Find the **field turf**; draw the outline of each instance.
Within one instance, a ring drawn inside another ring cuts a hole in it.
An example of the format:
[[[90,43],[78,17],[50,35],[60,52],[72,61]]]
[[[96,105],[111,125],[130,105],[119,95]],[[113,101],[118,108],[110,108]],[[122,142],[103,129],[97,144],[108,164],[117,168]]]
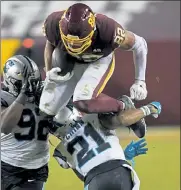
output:
[[[136,170],[141,182],[141,186],[140,190],[180,190],[180,128],[178,127],[161,128],[159,127],[157,128],[148,128],[147,136],[146,138],[148,145],[149,150],[147,155],[140,156],[135,159],[136,162],[135,169]],[[49,164],[50,169],[49,173],[49,177],[48,181],[46,185],[46,190],[79,190],[83,189],[83,185],[80,181],[71,170],[66,170],[61,168],[58,164],[55,159],[51,157]],[[129,134],[129,131],[122,130],[117,133],[120,134],[120,142],[124,148],[128,142],[129,143],[132,139],[137,140],[133,134]],[[51,137],[51,141],[55,146],[58,142],[55,138]],[[51,155],[54,148],[52,145],[51,150]]]

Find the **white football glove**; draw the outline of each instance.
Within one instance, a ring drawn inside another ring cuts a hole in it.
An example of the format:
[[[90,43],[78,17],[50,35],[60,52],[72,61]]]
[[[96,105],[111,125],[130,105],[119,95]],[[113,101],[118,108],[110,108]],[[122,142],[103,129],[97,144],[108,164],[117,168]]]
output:
[[[51,69],[51,70],[46,73],[46,80],[48,79],[49,81],[58,82],[62,82],[70,80],[74,74],[73,70],[72,72],[68,72],[66,75],[62,76],[61,76],[57,73],[61,72],[61,69],[58,67],[54,68]]]
[[[139,80],[135,80],[135,83],[131,86],[130,91],[131,100],[132,99],[139,100],[143,100],[146,99],[147,95],[146,83],[143,81]]]

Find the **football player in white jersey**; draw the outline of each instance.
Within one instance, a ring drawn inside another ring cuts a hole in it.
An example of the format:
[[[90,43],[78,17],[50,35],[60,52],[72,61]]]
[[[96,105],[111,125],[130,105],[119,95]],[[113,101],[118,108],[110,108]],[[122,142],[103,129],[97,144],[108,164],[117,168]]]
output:
[[[21,55],[15,55],[6,61],[3,71],[3,80],[4,88],[1,89],[1,185],[3,190],[41,190],[48,177],[48,170],[49,152],[48,131],[47,126],[50,125],[49,121],[42,115],[40,115],[38,104],[39,104],[39,99],[41,94],[42,84],[40,72],[35,62],[30,59],[29,57]]]
[[[127,99],[130,104],[130,109],[126,111],[121,112],[117,115],[111,113],[109,114],[86,114],[80,119],[80,115],[72,113],[70,106],[68,106],[59,112],[54,119],[55,124],[54,128],[51,132],[57,137],[61,139],[61,141],[54,151],[54,156],[63,168],[72,168],[80,179],[84,180],[85,190],[139,190],[140,182],[136,173],[126,160],[131,158],[137,155],[145,153],[145,149],[140,149],[146,145],[138,143],[141,146],[136,149],[134,144],[129,145],[127,152],[129,153],[125,156],[123,149],[119,143],[119,139],[116,134],[115,129],[119,127],[132,124],[134,120],[139,120],[149,115],[156,117],[161,113],[161,106],[159,102],[153,102],[137,110],[129,97],[124,96],[124,99]],[[131,173],[133,173],[133,180]]]

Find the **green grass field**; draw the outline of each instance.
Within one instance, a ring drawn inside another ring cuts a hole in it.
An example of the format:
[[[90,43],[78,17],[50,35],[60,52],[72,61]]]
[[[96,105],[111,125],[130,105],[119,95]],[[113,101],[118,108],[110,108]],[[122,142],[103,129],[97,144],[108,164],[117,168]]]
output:
[[[148,146],[149,150],[147,155],[140,156],[135,159],[136,163],[135,170],[136,170],[141,182],[141,190],[180,190],[180,128],[176,127],[172,128],[149,128],[148,130],[146,140],[147,138]],[[58,164],[55,159],[51,157],[49,165],[50,170],[49,173],[49,177],[48,181],[46,185],[46,190],[79,190],[83,189],[83,185],[71,170],[66,170],[61,168]],[[124,148],[132,139],[136,140],[133,134],[129,134],[128,131],[121,130],[117,133],[120,134],[120,142]],[[54,138],[50,140],[55,144],[58,142]],[[52,146],[51,151],[51,155],[54,148]]]

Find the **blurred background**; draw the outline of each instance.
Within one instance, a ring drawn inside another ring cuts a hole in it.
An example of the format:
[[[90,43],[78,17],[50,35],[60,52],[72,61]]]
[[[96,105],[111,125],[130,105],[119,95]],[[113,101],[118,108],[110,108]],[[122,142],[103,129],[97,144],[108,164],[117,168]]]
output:
[[[146,82],[147,82],[148,95],[147,100],[135,104],[138,106],[155,100],[160,101],[163,107],[161,116],[157,119],[147,118],[148,130],[147,136],[149,151],[147,156],[139,157],[136,166],[141,182],[141,190],[180,190],[180,178],[180,1],[85,1],[81,1],[91,7],[95,12],[104,14],[114,19],[118,22],[125,28],[145,38],[148,43],[148,58]],[[40,66],[43,78],[45,74],[43,70],[44,65],[43,54],[46,39],[42,33],[42,26],[44,21],[49,14],[55,11],[64,10],[77,1],[1,1],[1,72],[6,59],[15,54],[23,54],[29,56]],[[129,89],[134,81],[134,68],[132,52],[119,51],[119,48],[116,52],[116,68],[113,76],[106,87],[105,93],[113,97],[117,97],[123,94],[129,95]],[[82,189],[82,185],[71,171],[63,171],[57,168],[57,163],[51,157],[50,166],[50,177],[47,184],[47,190],[51,189],[55,190],[62,189],[71,190]],[[121,130],[120,133],[121,144],[125,145],[131,139],[136,139],[127,131]],[[56,139],[52,140],[57,144]]]

